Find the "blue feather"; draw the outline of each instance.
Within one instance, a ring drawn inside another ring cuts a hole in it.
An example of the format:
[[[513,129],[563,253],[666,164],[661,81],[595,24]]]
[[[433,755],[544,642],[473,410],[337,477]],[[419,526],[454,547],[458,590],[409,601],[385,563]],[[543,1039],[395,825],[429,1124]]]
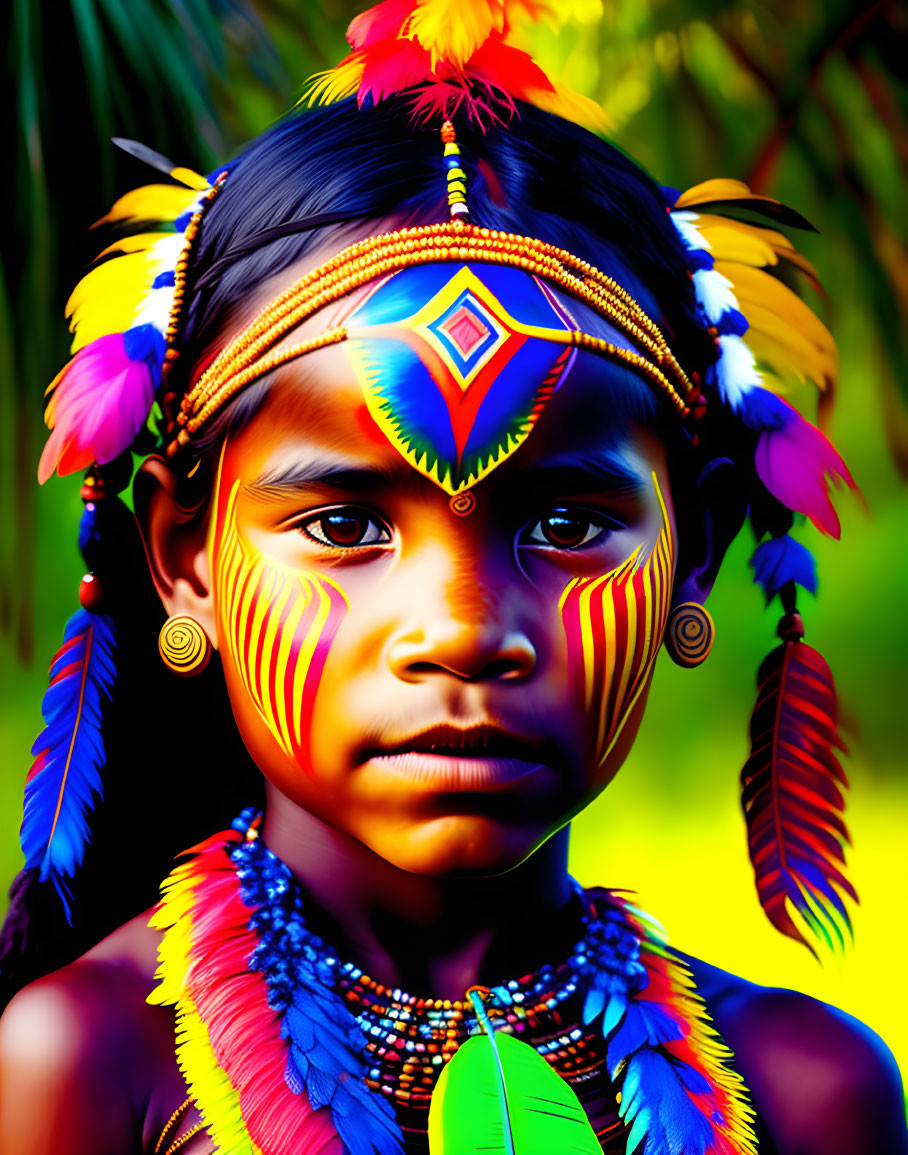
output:
[[[331,973],[323,973],[327,965],[318,951],[324,946],[305,926],[300,897],[288,868],[258,840],[238,844],[230,853],[237,868],[243,902],[253,910],[249,923],[259,932],[259,943],[249,961],[250,968],[262,973],[269,988],[268,1004],[282,1013],[281,1034],[288,1044],[284,1081],[294,1094],[305,1092],[313,1109],[328,1108],[347,1155],[402,1155],[402,1135],[389,1100],[373,1093],[366,1087],[365,1038],[362,1028],[329,984]],[[244,816],[234,826],[242,832],[248,824]]]
[[[716,1137],[709,1122],[688,1095],[679,1066],[658,1051],[645,1046],[629,1059],[622,1087],[622,1099],[618,1114],[631,1128],[627,1143],[627,1153],[631,1155],[645,1140],[642,1155],[703,1155]]]
[[[681,1029],[675,1020],[656,1003],[637,1001],[629,1004],[623,1021],[609,1043],[607,1051],[607,1067],[613,1074],[628,1057],[645,1045],[656,1046],[682,1037]]]
[[[109,700],[115,677],[113,623],[109,617],[80,609],[71,617],[65,629],[64,642],[50,666],[50,683],[41,705],[45,728],[31,749],[36,758],[26,781],[23,819],[20,836],[27,867],[40,867],[40,880],[52,880],[64,904],[67,917],[71,922],[70,894],[66,879],[71,879],[82,862],[89,835],[88,818],[102,792],[100,771],[105,759],[101,725],[101,702]]]
[[[754,582],[762,586],[768,603],[783,586],[792,580],[811,593],[817,593],[817,577],[815,560],[809,550],[786,534],[762,542],[755,550],[750,560],[750,564],[754,571]]]

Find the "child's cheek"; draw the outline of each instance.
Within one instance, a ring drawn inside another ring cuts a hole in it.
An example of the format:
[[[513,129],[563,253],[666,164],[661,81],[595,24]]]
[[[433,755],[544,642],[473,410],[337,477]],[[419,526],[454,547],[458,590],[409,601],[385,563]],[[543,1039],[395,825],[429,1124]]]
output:
[[[236,527],[236,507],[239,485],[236,481],[218,522],[212,547],[212,569],[219,638],[250,699],[286,755],[307,770],[311,770],[310,739],[312,712],[327,654],[348,605],[343,591],[327,578],[270,562],[244,539]]]
[[[597,765],[601,765],[612,750],[626,720],[647,683],[665,629],[671,597],[673,566],[672,539],[667,517],[657,483],[657,492],[663,512],[663,525],[653,550],[644,559],[642,547],[618,568],[602,576],[574,578],[563,591],[559,604],[568,650],[568,656],[574,679],[583,687],[587,714],[595,728],[595,749]]]

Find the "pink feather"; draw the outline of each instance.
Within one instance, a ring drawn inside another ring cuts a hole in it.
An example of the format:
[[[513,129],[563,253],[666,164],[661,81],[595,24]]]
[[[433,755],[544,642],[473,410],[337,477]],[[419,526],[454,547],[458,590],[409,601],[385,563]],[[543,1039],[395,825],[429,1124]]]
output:
[[[267,1004],[267,985],[263,975],[248,970],[248,960],[259,940],[248,927],[250,912],[241,899],[238,878],[224,846],[224,834],[214,847],[208,840],[198,860],[198,878],[194,892],[191,961],[187,982],[196,1007],[209,1028],[213,1051],[233,1086],[239,1091],[242,1114],[251,1139],[264,1150],[304,1151],[319,1155],[340,1155],[343,1149],[328,1109],[313,1111],[303,1094],[292,1094],[284,1079],[288,1047],[280,1035],[280,1016]],[[232,831],[226,838],[236,841]]]
[[[841,479],[853,490],[857,487],[842,458],[824,435],[802,417],[792,406],[782,402],[785,407],[785,423],[779,428],[766,431],[759,438],[755,456],[756,473],[768,490],[789,509],[803,513],[823,532],[837,539],[840,535],[840,523],[829,496],[828,478]]]
[[[155,383],[153,370],[147,360],[132,360],[127,353],[125,334],[113,334],[99,338],[78,352],[53,382],[49,390],[52,394],[46,419],[53,430],[40,459],[38,477],[42,484],[56,471],[62,476],[87,467],[94,462],[101,464],[111,461],[129,447],[151,411]]]

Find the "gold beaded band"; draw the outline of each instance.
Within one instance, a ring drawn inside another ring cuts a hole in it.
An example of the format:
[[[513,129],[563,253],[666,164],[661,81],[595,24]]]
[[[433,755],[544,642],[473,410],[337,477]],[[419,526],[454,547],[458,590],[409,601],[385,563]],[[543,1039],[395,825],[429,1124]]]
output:
[[[490,263],[518,268],[543,279],[594,309],[623,333],[638,348],[636,352],[580,331],[566,331],[551,339],[591,351],[626,364],[649,379],[685,417],[697,392],[673,355],[661,330],[625,289],[594,266],[563,249],[537,239],[480,227],[460,219],[439,224],[413,227],[367,238],[348,246],[279,295],[220,352],[183,399],[176,420],[181,429],[166,451],[172,457],[214,412],[241,389],[276,366],[318,348],[344,340],[348,332],[339,326],[284,350],[268,352],[283,336],[320,310],[368,282],[415,265],[437,262]]]
[[[163,371],[165,380],[173,363],[178,359],[179,353],[177,345],[183,314],[183,308],[189,264],[199,235],[202,219],[208,208],[219,192],[228,174],[225,170],[215,180],[196,211],[191,217],[184,234],[186,241],[174,267],[174,291],[165,338],[166,347]]]

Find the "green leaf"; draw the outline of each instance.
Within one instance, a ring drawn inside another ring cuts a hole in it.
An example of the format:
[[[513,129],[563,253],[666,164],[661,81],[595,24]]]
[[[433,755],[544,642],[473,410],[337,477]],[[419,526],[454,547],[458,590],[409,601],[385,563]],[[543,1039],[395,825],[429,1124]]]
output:
[[[464,1042],[443,1071],[432,1097],[429,1115],[429,1142],[431,1155],[468,1155],[477,1152],[513,1155],[601,1155],[601,1147],[581,1105],[571,1087],[534,1048],[506,1033],[494,1033],[483,1010],[479,1016],[485,1032]]]

